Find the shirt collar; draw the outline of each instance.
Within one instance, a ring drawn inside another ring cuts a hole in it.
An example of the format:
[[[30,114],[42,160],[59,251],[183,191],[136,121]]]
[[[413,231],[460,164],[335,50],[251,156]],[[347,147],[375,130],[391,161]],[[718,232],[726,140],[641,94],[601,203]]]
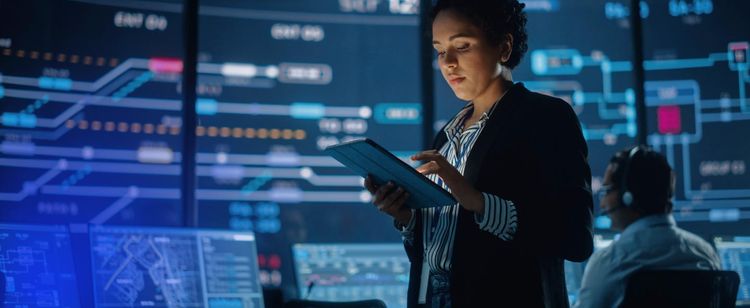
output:
[[[465,105],[449,123],[445,126],[444,132],[449,139],[456,134],[457,131],[462,128],[466,117],[470,115],[474,108],[473,102],[470,102]],[[482,123],[488,119],[489,119],[489,115],[497,104],[497,101],[490,110],[489,112],[484,112],[477,123]]]
[[[473,103],[469,101],[448,124],[444,129],[444,132],[449,140],[454,136],[459,129],[461,129],[465,119],[468,114],[473,111]]]
[[[672,214],[657,214],[643,217],[637,220],[626,227],[620,236],[625,236],[636,233],[636,232],[658,226],[662,226],[675,227],[676,223]]]

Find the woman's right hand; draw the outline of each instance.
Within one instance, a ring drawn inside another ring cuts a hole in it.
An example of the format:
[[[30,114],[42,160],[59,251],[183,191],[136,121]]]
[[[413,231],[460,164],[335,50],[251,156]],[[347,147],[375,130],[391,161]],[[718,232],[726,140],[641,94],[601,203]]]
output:
[[[395,185],[391,182],[385,184],[378,187],[369,175],[365,178],[364,187],[373,195],[372,203],[377,207],[379,211],[383,212],[393,217],[400,225],[407,225],[411,219],[412,211],[404,205],[410,194],[402,188]]]

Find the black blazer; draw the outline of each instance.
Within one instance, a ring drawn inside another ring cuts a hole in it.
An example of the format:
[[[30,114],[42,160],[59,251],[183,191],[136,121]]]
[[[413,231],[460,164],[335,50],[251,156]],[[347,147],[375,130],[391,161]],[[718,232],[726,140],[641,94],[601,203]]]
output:
[[[464,175],[477,189],[514,202],[517,208],[518,228],[513,241],[506,242],[488,232],[479,229],[472,212],[460,208],[450,277],[452,300],[455,307],[568,307],[563,265],[563,259],[580,262],[588,258],[593,250],[592,227],[592,197],[590,187],[591,175],[587,160],[588,150],[577,118],[570,105],[560,99],[529,91],[520,82],[511,87],[496,107],[468,157]],[[413,245],[405,244],[407,254],[411,262],[408,301],[410,307],[417,307],[423,254],[422,215],[417,211]],[[439,150],[447,140],[441,129],[432,147]]]

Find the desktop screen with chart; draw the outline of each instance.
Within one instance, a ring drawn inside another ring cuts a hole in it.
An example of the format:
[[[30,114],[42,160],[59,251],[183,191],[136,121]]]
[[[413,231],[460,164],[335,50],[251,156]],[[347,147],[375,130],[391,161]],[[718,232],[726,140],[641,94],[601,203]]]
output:
[[[361,244],[297,244],[293,246],[294,263],[300,298],[312,300],[337,301],[351,301],[371,299],[379,299],[385,302],[388,307],[406,307],[407,294],[410,264],[402,244]]]
[[[750,236],[721,236],[714,238],[714,243],[720,258],[723,270],[736,271],[740,277],[740,284],[737,296],[737,305],[750,305]]]
[[[249,308],[264,307],[259,275],[255,237],[252,233],[191,229],[115,227],[92,227],[90,232],[91,248],[91,262],[94,292],[94,302],[97,307],[241,307]]]
[[[0,271],[3,275],[5,280],[5,289],[0,291],[4,293],[4,303],[0,301],[0,306],[9,307],[58,307],[71,308],[80,306],[82,301],[78,298],[76,273],[71,246],[71,240],[67,228],[63,226],[45,225],[28,225],[0,224]]]

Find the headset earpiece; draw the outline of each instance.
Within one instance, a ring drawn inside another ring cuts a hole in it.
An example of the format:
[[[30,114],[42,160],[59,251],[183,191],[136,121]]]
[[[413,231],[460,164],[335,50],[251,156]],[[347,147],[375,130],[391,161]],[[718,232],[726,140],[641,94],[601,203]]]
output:
[[[628,177],[632,162],[634,158],[641,150],[641,146],[639,145],[630,150],[629,154],[625,160],[622,164],[623,172],[620,181],[620,200],[623,206],[629,208],[633,207],[635,199],[633,194],[628,189],[627,185]]]

